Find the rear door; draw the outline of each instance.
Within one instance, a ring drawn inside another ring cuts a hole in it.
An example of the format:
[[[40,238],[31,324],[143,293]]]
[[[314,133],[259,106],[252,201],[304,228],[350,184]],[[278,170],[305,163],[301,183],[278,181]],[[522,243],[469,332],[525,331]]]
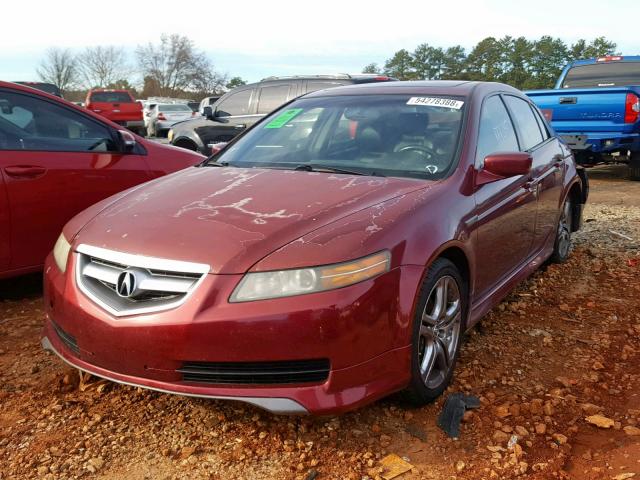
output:
[[[536,217],[536,197],[529,187],[530,178],[527,174],[503,179],[480,186],[475,195],[478,224],[477,233],[477,244],[475,298],[480,299],[491,293],[496,286],[524,264],[531,255]],[[493,95],[484,101],[481,112],[475,164],[477,170],[482,169],[485,156],[498,152],[512,152],[520,150],[514,126],[500,95]]]
[[[10,242],[11,234],[10,213],[3,172],[0,169],[0,274],[9,269],[10,259]],[[2,141],[0,136],[0,142]]]
[[[305,93],[309,93],[314,91],[326,89],[350,84],[353,82],[346,81],[323,79],[319,80],[307,80],[305,87]]]
[[[297,85],[292,82],[283,82],[281,83],[270,83],[262,86],[258,89],[257,100],[257,113],[260,115],[267,115],[281,106],[289,100],[296,97],[297,90],[296,89]]]
[[[0,116],[0,162],[10,213],[12,251],[10,269],[19,269],[40,265],[52,247],[64,224],[74,215],[96,202],[122,190],[152,178],[143,155],[120,153],[115,132],[108,126],[60,103],[34,95],[0,88],[0,102],[5,105]]]
[[[538,199],[534,241],[534,250],[540,250],[548,243],[550,236],[555,235],[558,219],[560,199],[563,187],[562,182],[564,174],[564,156],[558,141],[549,135],[537,114],[529,103],[521,98],[509,95],[504,95],[505,102],[509,109],[516,125],[521,150],[530,153],[533,159],[531,180],[529,187]]]

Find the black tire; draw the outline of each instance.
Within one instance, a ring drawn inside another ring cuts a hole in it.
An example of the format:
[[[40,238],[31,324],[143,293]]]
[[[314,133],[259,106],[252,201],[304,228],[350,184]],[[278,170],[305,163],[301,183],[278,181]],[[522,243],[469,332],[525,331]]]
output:
[[[571,242],[573,210],[572,202],[570,197],[567,197],[563,205],[558,222],[555,241],[554,242],[554,249],[550,258],[550,261],[554,263],[563,263],[569,258],[571,251]]]
[[[193,151],[198,151],[198,149],[197,145],[193,142],[189,140],[180,140],[174,143],[173,144],[173,145],[179,147]]]
[[[629,176],[630,180],[635,181],[640,181],[640,152],[632,152],[629,162]]]
[[[453,263],[447,259],[438,258],[429,268],[420,290],[413,324],[411,358],[411,379],[408,387],[403,393],[405,398],[411,403],[419,406],[433,401],[443,393],[451,381],[458,356],[468,308],[468,291],[467,282]],[[437,309],[438,290],[444,284],[448,285],[444,290],[447,294],[447,302],[439,304],[446,307]],[[437,327],[440,316],[437,311],[448,313],[442,317],[441,327]],[[456,328],[447,333],[448,323]],[[457,308],[451,301],[457,296]],[[452,321],[445,320],[450,312]],[[448,343],[444,338],[449,338]]]

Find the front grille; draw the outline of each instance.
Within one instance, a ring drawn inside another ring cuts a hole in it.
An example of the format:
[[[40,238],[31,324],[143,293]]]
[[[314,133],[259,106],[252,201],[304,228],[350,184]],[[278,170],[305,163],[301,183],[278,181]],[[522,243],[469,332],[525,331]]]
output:
[[[133,255],[80,244],[78,248],[77,273],[76,278],[80,289],[90,298],[107,310],[117,316],[151,312],[175,307],[181,304],[209,270],[208,265]],[[123,294],[118,292],[118,280],[123,272],[127,272],[133,276],[133,288]]]
[[[330,368],[330,363],[328,359],[315,359],[313,360],[279,361],[273,362],[185,362],[178,372],[182,374],[182,380],[188,382],[196,382],[214,384],[270,385],[279,384],[320,383],[328,379]]]
[[[52,325],[56,333],[65,346],[76,354],[79,354],[79,349],[76,338],[66,332],[58,325],[52,321]]]

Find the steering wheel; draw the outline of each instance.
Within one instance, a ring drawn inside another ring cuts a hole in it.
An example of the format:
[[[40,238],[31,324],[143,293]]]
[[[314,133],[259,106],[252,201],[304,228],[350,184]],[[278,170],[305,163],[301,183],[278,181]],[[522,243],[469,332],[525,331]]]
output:
[[[408,145],[401,148],[397,152],[404,152],[413,151],[418,153],[430,159],[436,155],[436,152],[432,149],[428,147],[419,145]]]

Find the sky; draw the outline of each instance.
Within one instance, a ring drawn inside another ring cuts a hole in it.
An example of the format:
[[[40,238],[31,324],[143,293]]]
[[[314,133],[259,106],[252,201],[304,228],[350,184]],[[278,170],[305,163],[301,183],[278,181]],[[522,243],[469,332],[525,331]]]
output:
[[[535,0],[531,2],[496,0],[455,1],[405,0],[359,2],[352,0],[325,0],[314,2],[284,0],[272,1],[242,0],[238,2],[155,0],[151,2],[98,2],[90,0],[31,0],[27,2],[3,2],[0,35],[0,80],[37,80],[36,69],[48,47],[69,48],[78,53],[87,46],[112,45],[125,47],[133,64],[136,45],[158,42],[161,33],[186,35],[211,58],[217,71],[253,82],[272,75],[358,73],[367,64],[375,62],[381,65],[399,49],[413,50],[420,42],[443,47],[459,44],[468,49],[487,36],[524,36],[532,40],[548,34],[570,43],[580,38],[591,39],[602,35],[618,44],[618,50],[627,55],[640,54],[640,36],[637,31],[637,21],[640,16],[640,0],[580,0]]]

